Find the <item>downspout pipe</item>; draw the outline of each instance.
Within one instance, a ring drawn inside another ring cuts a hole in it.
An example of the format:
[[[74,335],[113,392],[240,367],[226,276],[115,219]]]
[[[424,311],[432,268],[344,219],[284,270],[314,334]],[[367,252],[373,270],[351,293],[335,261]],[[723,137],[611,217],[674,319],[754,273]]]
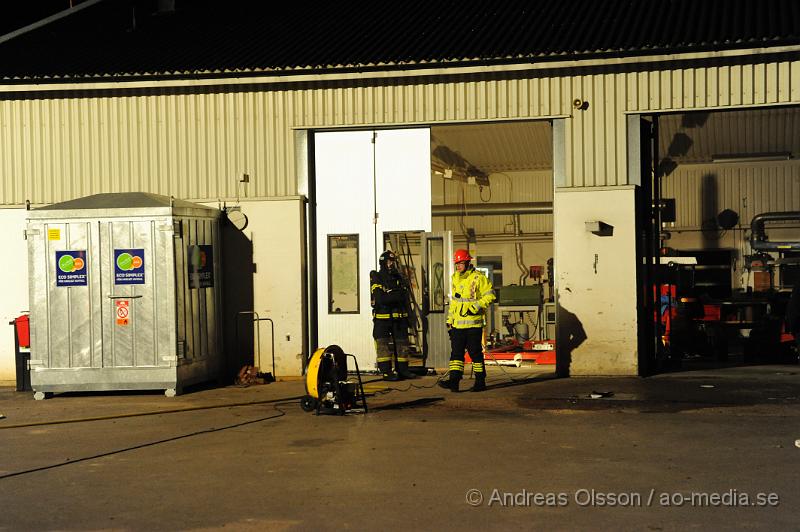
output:
[[[791,221],[800,222],[800,211],[787,211],[785,212],[774,212],[758,214],[751,220],[751,228],[750,245],[753,250],[764,251],[795,250],[800,250],[800,240],[796,241],[782,241],[770,242],[766,234],[764,226],[766,222]]]
[[[431,210],[432,217],[458,216],[505,215],[553,214],[553,202],[519,202],[517,203],[483,203],[460,205],[432,205]]]

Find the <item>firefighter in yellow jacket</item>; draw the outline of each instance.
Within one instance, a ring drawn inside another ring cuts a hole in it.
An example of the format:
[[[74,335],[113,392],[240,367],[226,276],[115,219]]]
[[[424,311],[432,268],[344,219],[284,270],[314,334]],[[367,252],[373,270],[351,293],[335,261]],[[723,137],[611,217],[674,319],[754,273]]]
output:
[[[439,382],[441,386],[457,393],[464,370],[465,350],[469,352],[475,376],[475,383],[470,391],[478,392],[486,389],[484,360],[482,340],[483,328],[486,322],[485,317],[488,307],[496,298],[491,283],[484,274],[476,270],[470,262],[473,258],[466,249],[457,249],[454,254],[455,272],[452,277],[452,290],[447,321],[451,344],[451,355],[449,365],[449,380]]]

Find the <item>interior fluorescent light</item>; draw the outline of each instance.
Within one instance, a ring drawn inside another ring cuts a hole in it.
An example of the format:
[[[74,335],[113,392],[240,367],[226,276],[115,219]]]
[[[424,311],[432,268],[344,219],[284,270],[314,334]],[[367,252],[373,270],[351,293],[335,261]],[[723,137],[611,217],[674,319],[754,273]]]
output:
[[[791,152],[766,152],[764,153],[746,153],[718,154],[712,155],[712,162],[717,163],[733,163],[752,162],[775,161],[779,161],[792,159],[792,155]]]

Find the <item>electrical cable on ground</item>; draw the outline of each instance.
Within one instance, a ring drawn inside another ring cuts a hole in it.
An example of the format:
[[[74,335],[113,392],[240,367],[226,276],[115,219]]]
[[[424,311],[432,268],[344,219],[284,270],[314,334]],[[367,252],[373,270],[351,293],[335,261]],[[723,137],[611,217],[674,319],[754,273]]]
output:
[[[92,456],[69,460],[61,463],[38,467],[6,474],[0,475],[0,480],[52,469],[87,461],[106,457],[122,453],[180,440],[196,436],[218,432],[282,417],[286,415],[286,412],[280,409],[279,406],[289,406],[295,404],[286,402],[277,402],[273,404],[273,408],[279,412],[278,414],[217,428],[212,428],[141,444],[98,454]]]
[[[233,403],[216,404],[178,409],[121,414],[112,415],[49,421],[26,423],[11,425],[0,425],[0,430],[18,428],[74,423],[100,421],[126,418],[131,417],[138,417],[186,412],[222,408],[228,408],[250,406],[265,404],[280,404],[284,402],[295,400],[300,400],[303,396],[292,397],[268,400]]]

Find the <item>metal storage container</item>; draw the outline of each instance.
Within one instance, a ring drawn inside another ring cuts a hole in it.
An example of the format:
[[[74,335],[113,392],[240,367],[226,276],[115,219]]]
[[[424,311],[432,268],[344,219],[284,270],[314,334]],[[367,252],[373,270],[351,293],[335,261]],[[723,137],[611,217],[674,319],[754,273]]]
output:
[[[27,228],[31,321],[31,383],[36,399],[44,399],[46,392],[164,389],[167,396],[176,395],[186,385],[216,378],[222,366],[219,210],[163,196],[144,193],[98,194],[29,211]]]

